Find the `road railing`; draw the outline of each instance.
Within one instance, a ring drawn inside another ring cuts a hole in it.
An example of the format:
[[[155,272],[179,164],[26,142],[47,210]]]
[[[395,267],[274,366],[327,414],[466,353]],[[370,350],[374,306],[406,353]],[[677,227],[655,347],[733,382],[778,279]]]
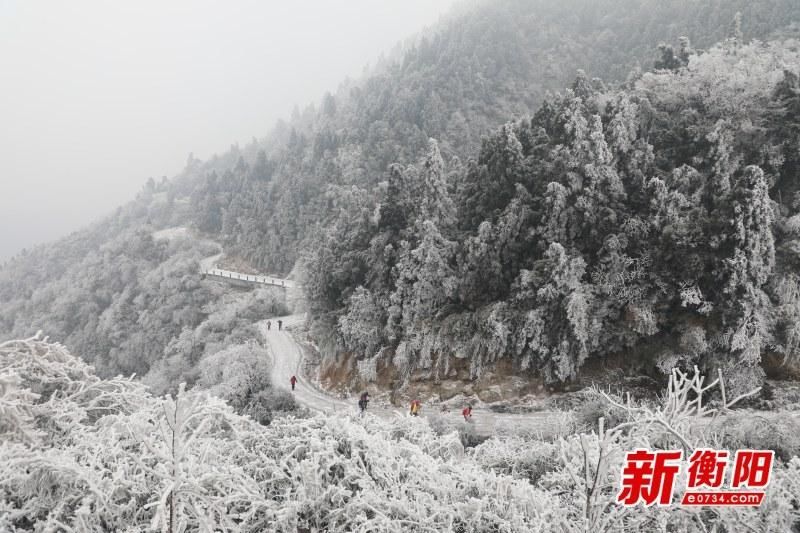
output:
[[[226,279],[258,284],[288,288],[298,288],[294,281],[271,276],[247,274],[215,268],[204,271],[204,275]]]

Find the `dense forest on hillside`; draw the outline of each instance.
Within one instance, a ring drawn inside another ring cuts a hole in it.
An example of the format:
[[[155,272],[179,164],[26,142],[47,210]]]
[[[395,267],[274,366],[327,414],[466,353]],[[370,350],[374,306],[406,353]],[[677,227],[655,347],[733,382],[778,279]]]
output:
[[[219,246],[213,242],[182,235],[170,238],[160,236],[153,227],[181,222],[181,205],[168,197],[165,185],[150,183],[137,199],[111,219],[113,224],[99,223],[52,246],[32,250],[15,259],[0,275],[0,299],[3,303],[0,328],[8,336],[30,334],[40,330],[68,344],[86,350],[82,355],[103,376],[138,374],[157,392],[173,390],[181,380],[192,384],[199,378],[201,361],[226,348],[243,344],[257,336],[254,321],[286,312],[283,296],[266,288],[251,292],[231,292],[222,286],[200,280],[200,260],[219,253]]]
[[[568,185],[570,170],[558,167],[552,181],[568,191],[542,189],[544,168],[530,163],[553,164],[552,148],[567,137],[548,130],[559,120],[547,116],[565,106],[570,97],[546,97],[571,85],[579,68],[586,72],[573,93],[586,102],[574,108],[594,131],[596,114],[605,128],[615,112],[603,100],[619,96],[603,85],[629,80],[625,90],[655,75],[640,75],[658,61],[673,69],[681,66],[692,49],[705,48],[740,31],[739,41],[796,33],[800,5],[791,0],[709,2],[692,0],[597,2],[588,0],[503,2],[470,2],[384,60],[361,80],[348,81],[321,101],[277,125],[267,137],[202,162],[190,156],[184,173],[171,180],[149,181],[138,198],[106,220],[57,242],[22,254],[0,267],[0,339],[28,336],[41,329],[95,364],[101,375],[128,374],[150,375],[163,391],[181,379],[196,382],[199,360],[225,347],[253,338],[248,321],[280,310],[252,295],[231,299],[219,288],[198,279],[199,261],[217,252],[216,243],[264,272],[285,273],[297,265],[310,267],[316,324],[334,349],[346,349],[370,360],[380,347],[409,346],[408,368],[427,368],[432,347],[420,347],[421,332],[436,331],[425,342],[456,341],[461,354],[476,354],[473,370],[479,373],[489,349],[498,357],[514,353],[515,362],[557,380],[570,378],[590,352],[631,348],[642,339],[681,333],[681,347],[695,344],[678,325],[657,322],[666,314],[652,285],[633,308],[614,294],[602,311],[590,309],[600,294],[585,289],[585,317],[576,316],[575,278],[594,286],[593,275],[612,276],[624,262],[637,257],[638,273],[657,257],[640,256],[633,241],[600,251],[579,244],[590,235],[552,236],[551,262],[565,261],[574,267],[547,303],[535,294],[541,287],[541,238],[527,234],[502,237],[530,250],[497,249],[509,262],[499,267],[488,243],[532,211],[541,215],[543,194],[555,201],[577,199]],[[393,196],[403,205],[402,189],[418,179],[409,169],[431,152],[429,138],[438,140],[431,161],[441,169],[455,216],[429,233],[430,224],[416,227],[417,208],[393,221],[377,207]],[[485,328],[508,328],[533,334],[536,321],[520,326],[521,314],[551,306],[562,324],[587,321],[583,326],[549,331],[540,351],[506,345],[511,336]],[[419,241],[432,246],[457,247],[440,258],[451,264],[428,281],[435,290],[417,303],[424,285],[413,277],[399,283],[394,267],[410,268],[431,258],[413,257]],[[605,161],[604,166],[635,164],[664,173],[690,159],[676,140],[643,138],[644,130],[630,133],[632,141],[674,145],[673,152]],[[759,345],[781,355],[795,352],[787,302],[768,319]],[[654,275],[659,283],[686,283],[687,301],[720,297],[707,289],[715,273],[697,279],[678,270]],[[516,136],[525,164],[494,182],[505,164],[490,159]],[[645,219],[643,208],[625,202],[642,201],[643,193],[626,192],[611,208],[621,221]],[[687,117],[674,134],[700,140],[691,115],[706,129],[713,117],[687,103]],[[159,229],[190,225],[195,239],[164,240],[152,237]],[[706,344],[735,326],[736,319],[713,314]],[[404,240],[410,249],[394,258],[372,249],[382,238],[399,247]],[[791,207],[791,188],[767,183],[775,195],[781,193],[784,210]],[[646,318],[608,329],[623,310]],[[730,160],[732,188],[740,165],[762,163],[748,155],[746,161]],[[765,84],[750,88],[760,94],[775,87],[777,66]],[[530,217],[516,223],[524,234],[542,223]],[[623,122],[644,120],[633,103]],[[699,354],[695,348],[674,348],[687,361]],[[604,333],[585,342],[579,337],[599,326]],[[589,220],[579,229],[554,226],[553,231],[587,231]],[[539,117],[528,123],[503,123],[532,115]],[[791,276],[787,286],[770,293],[791,295]],[[688,268],[681,257],[670,259],[676,268]],[[773,180],[774,168],[761,166],[767,180]],[[766,119],[759,109],[747,108],[753,118]],[[595,230],[607,238],[611,222]],[[603,290],[612,295],[617,288],[608,280]],[[363,318],[353,309],[356,302],[364,303]],[[653,132],[668,127],[654,119]],[[475,272],[460,278],[468,264]],[[679,89],[653,86],[653,92]],[[675,48],[658,46],[661,41],[674,43]],[[668,192],[674,186],[661,174]],[[543,355],[558,344],[558,354]],[[772,144],[779,132],[767,132]],[[656,106],[661,96],[647,97]]]
[[[727,37],[737,13],[741,12],[743,38],[765,38],[777,31],[793,32],[792,22],[800,23],[800,6],[792,0],[749,1],[649,0],[568,0],[560,3],[547,0],[467,3],[437,27],[412,42],[403,53],[384,61],[369,78],[344,84],[335,94],[327,94],[318,107],[308,108],[269,137],[265,146],[226,154],[227,167],[214,170],[192,191],[196,225],[204,230],[222,234],[227,248],[264,269],[288,272],[308,245],[307,238],[334,219],[348,188],[354,185],[370,190],[388,179],[388,168],[391,163],[410,164],[426,154],[429,138],[437,138],[445,162],[457,157],[463,163],[480,147],[482,137],[507,120],[535,112],[548,92],[561,91],[572,82],[578,69],[607,82],[624,81],[636,67],[647,71],[659,57],[658,43],[676,43],[685,35],[695,47],[705,48]]]
[[[798,266],[800,199],[798,168],[800,89],[800,42],[744,43],[736,25],[730,38],[703,53],[693,53],[685,40],[678,53],[666,47],[655,71],[637,75],[616,90],[579,76],[570,89],[547,100],[533,116],[506,124],[485,138],[476,158],[463,165],[447,166],[435,140],[420,165],[394,165],[376,210],[368,192],[351,187],[346,208],[320,241],[309,263],[307,289],[316,317],[337,334],[340,349],[353,350],[377,364],[395,368],[404,382],[415,369],[437,381],[449,375],[453,358],[467,359],[476,378],[501,358],[510,358],[518,372],[533,372],[552,382],[575,379],[587,358],[625,352],[627,368],[642,370],[700,367],[734,377],[733,387],[746,388],[762,380],[761,357],[767,354],[797,365],[800,309]]]

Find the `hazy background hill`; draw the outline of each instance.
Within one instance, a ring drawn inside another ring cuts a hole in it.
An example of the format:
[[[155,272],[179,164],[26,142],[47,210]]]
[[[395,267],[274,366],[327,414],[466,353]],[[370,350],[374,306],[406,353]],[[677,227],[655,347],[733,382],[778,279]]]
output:
[[[77,5],[48,1],[46,10],[25,0],[6,0],[0,5],[0,69],[8,73],[0,90],[0,197],[0,227],[14,227],[14,231],[0,232],[0,262],[31,246],[52,241],[108,215],[119,205],[131,200],[148,177],[174,176],[182,169],[189,153],[204,159],[263,133],[278,119],[289,117],[293,108],[315,100],[346,77],[361,77],[366,67],[401,40],[438,20],[456,0],[415,0],[380,2],[352,0],[343,4],[314,0],[277,4],[245,0],[229,5],[210,0],[175,0],[167,5],[155,0],[121,4],[86,0]],[[41,208],[34,218],[26,209],[33,203]]]

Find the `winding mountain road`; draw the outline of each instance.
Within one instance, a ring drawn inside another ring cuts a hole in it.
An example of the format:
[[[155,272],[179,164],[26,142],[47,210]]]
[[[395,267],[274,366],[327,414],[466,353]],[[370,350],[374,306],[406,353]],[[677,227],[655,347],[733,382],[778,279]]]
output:
[[[275,387],[291,390],[290,380],[293,375],[298,377],[294,393],[297,403],[314,411],[340,416],[358,416],[358,397],[353,397],[346,400],[337,398],[315,386],[304,373],[302,368],[303,350],[292,336],[291,330],[304,322],[304,314],[295,314],[257,322],[257,326],[270,353],[272,368],[272,380]],[[564,417],[552,412],[539,412],[524,414],[497,413],[487,409],[475,408],[471,425],[479,435],[487,435],[518,433],[538,434],[542,436],[552,435],[561,431],[564,423]],[[251,275],[216,268],[222,253],[201,260],[201,273],[209,277],[222,280],[231,279],[247,281],[257,284],[280,286],[289,289],[299,289],[295,282],[271,276]],[[459,409],[443,412],[427,408],[423,403],[422,416],[444,419],[451,427],[465,424]],[[383,417],[410,416],[405,408],[381,406],[371,401],[367,413]],[[278,329],[278,320],[283,321],[283,330]],[[267,328],[267,322],[271,322],[271,327]]]
[[[267,319],[258,323],[258,328],[271,355],[272,363],[272,379],[274,386],[291,391],[290,380],[293,375],[298,377],[294,393],[297,403],[315,411],[340,416],[354,416],[358,415],[357,396],[347,400],[339,399],[318,388],[307,379],[302,370],[303,350],[292,336],[291,330],[304,320],[303,315],[292,315],[270,319],[271,327],[267,329]],[[484,435],[521,432],[549,435],[557,431],[561,420],[554,413],[542,412],[526,414],[513,414],[497,413],[484,409],[475,408],[473,412],[473,425],[477,433]],[[375,406],[371,401],[368,413],[382,417],[407,416],[407,410],[399,408]],[[422,416],[434,416],[441,417],[454,424],[464,424],[460,411],[443,412],[426,410],[423,403]],[[283,330],[278,330],[278,320],[283,321]]]
[[[353,405],[328,395],[314,387],[307,379],[301,370],[302,358],[302,349],[295,341],[288,329],[302,322],[302,315],[292,315],[270,319],[271,327],[268,329],[266,320],[258,323],[258,327],[270,352],[272,367],[272,377],[273,385],[279,388],[290,390],[290,380],[293,375],[297,377],[295,393],[296,400],[301,404],[313,410],[329,414],[342,414],[353,409]],[[278,320],[283,321],[283,330],[278,330]]]

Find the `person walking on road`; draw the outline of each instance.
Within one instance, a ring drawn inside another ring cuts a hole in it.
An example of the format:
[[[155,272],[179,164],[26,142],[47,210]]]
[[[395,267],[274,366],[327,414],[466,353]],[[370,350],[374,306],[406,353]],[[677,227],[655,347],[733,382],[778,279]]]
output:
[[[279,320],[277,321],[278,325],[278,329],[279,331],[282,330],[282,322],[283,324],[282,320]]]
[[[295,375],[292,375],[290,379],[290,380],[292,391],[294,391],[296,385],[297,379]]]
[[[266,324],[268,331],[271,329],[271,321],[268,320],[266,323]]]
[[[368,392],[365,392],[361,394],[361,395],[358,403],[360,411],[359,413],[361,417],[363,417],[367,408],[367,407],[369,400],[369,396]]]
[[[472,407],[473,406],[469,405],[463,409],[462,414],[463,415],[466,422],[470,422],[472,419]]]

